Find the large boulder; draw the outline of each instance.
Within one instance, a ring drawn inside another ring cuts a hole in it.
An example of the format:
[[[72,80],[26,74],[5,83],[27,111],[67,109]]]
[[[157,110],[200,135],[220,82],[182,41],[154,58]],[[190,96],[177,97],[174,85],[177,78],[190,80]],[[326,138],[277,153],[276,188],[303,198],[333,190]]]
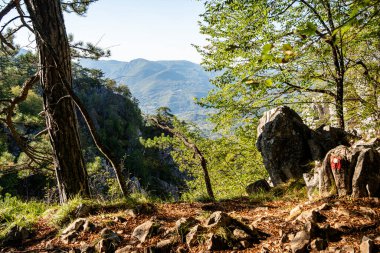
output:
[[[310,139],[311,133],[310,129],[305,125],[299,115],[289,107],[283,106],[265,112],[260,121],[258,129],[258,139],[256,144],[258,149],[261,153],[263,158],[264,164],[275,186],[285,182],[292,178],[298,178],[310,169],[307,165],[311,159],[311,155],[307,140]]]
[[[257,130],[258,138],[256,145],[262,156],[265,167],[269,174],[274,185],[283,183],[293,178],[301,178],[303,174],[309,171],[312,167],[311,162],[318,160],[322,160],[327,152],[331,149],[341,144],[347,145],[347,133],[342,130],[335,128],[326,126],[322,126],[316,130],[312,130],[308,126],[304,124],[300,116],[293,110],[286,106],[282,106],[266,112],[260,120],[259,125]]]
[[[329,151],[324,160],[320,172],[319,192],[321,196],[328,196],[336,193],[340,196],[345,196],[350,195],[354,197],[380,197],[380,187],[379,183],[380,179],[380,152],[377,148],[378,142],[375,141],[371,144],[355,144],[351,147],[339,146]]]

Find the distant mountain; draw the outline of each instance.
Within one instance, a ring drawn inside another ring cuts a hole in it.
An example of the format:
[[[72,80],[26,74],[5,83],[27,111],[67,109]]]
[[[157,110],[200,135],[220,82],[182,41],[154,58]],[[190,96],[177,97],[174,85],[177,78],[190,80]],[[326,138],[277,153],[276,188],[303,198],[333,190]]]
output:
[[[208,80],[213,76],[202,69],[200,65],[187,61],[150,61],[143,59],[138,59],[128,62],[124,62],[112,60],[102,60],[98,61],[83,59],[80,62],[83,67],[99,69],[103,71],[106,77],[116,80],[117,82],[128,86],[131,91],[133,96],[139,100],[140,107],[144,113],[154,113],[157,108],[164,106],[170,108],[172,112],[181,118],[186,120],[197,121],[203,121],[206,116],[206,111],[194,103],[194,98],[200,98],[206,96],[209,91],[212,87]]]

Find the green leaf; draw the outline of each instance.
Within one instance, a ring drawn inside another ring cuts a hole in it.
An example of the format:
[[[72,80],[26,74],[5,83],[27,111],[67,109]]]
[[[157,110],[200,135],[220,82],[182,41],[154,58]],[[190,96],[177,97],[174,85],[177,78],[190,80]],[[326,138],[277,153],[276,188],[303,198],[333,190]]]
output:
[[[285,51],[292,51],[293,49],[293,48],[290,44],[286,43],[288,44],[284,44],[282,47],[282,50]]]
[[[263,46],[262,53],[263,55],[264,53],[264,55],[269,53],[273,47],[273,44],[266,44]]]
[[[265,81],[265,85],[268,87],[272,87],[273,83],[273,80],[272,79],[268,79]]]

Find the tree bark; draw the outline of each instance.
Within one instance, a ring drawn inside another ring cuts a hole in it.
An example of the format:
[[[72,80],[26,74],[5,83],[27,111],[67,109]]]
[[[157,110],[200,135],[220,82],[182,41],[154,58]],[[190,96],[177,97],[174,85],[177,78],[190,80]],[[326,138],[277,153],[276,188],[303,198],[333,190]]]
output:
[[[78,132],[78,125],[73,102],[65,86],[66,85],[72,86],[71,60],[70,49],[64,23],[60,0],[24,0],[33,24],[39,56],[40,72],[46,122],[55,158],[56,175],[61,202],[65,202],[76,195],[87,197],[90,195],[85,164],[81,149]]]

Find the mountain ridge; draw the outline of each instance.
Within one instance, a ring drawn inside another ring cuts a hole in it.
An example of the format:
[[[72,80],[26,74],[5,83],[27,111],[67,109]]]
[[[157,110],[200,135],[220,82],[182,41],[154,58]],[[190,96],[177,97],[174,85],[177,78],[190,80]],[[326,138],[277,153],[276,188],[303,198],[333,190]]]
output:
[[[200,65],[186,60],[168,60],[152,61],[141,58],[137,58],[128,62],[113,60],[100,60],[98,61],[86,59],[79,60],[82,67],[99,69],[104,73],[105,77],[113,79],[120,85],[127,85],[133,95],[139,102],[142,112],[150,114],[155,113],[155,110],[160,107],[168,107],[177,116],[185,120],[197,121],[206,117],[207,111],[194,103],[194,98],[200,98],[206,96],[212,87],[209,81],[213,74],[205,71]]]

